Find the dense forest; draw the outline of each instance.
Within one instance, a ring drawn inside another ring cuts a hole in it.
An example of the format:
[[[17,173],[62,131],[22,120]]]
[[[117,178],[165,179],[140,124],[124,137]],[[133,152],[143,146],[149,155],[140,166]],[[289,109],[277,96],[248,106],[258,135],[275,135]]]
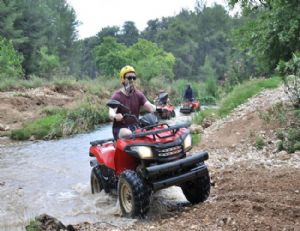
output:
[[[241,11],[239,15],[231,16],[223,6],[219,5],[208,7],[201,0],[195,1],[195,7],[193,11],[183,10],[176,16],[149,20],[146,28],[140,32],[132,21],[125,21],[122,27],[112,26],[101,29],[95,36],[79,40],[76,29],[78,22],[74,11],[65,0],[0,0],[0,79],[29,79],[33,76],[48,80],[56,76],[63,78],[74,76],[78,79],[94,79],[100,76],[115,77],[122,66],[128,64],[135,66],[142,81],[148,81],[154,78],[159,78],[168,81],[183,79],[200,83],[206,83],[207,93],[213,97],[217,97],[217,86],[226,86],[228,91],[234,85],[253,77],[268,77],[277,71],[282,75],[296,73],[299,69],[300,32],[300,5],[298,0],[264,0],[260,1],[236,0],[228,0],[229,6],[240,5]]]

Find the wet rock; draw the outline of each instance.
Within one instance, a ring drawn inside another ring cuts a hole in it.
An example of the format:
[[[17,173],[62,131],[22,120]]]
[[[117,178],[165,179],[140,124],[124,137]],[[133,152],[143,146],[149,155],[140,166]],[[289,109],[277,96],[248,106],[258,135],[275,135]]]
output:
[[[196,134],[203,133],[203,127],[201,125],[193,124],[192,124],[190,128],[191,133]]]
[[[57,219],[47,214],[42,214],[36,217],[36,222],[37,220],[36,226],[40,226],[35,228],[37,228],[37,230],[54,231],[66,231],[64,230],[71,231],[75,231],[74,227],[71,225],[66,226],[61,222]]]
[[[10,129],[9,126],[4,125],[0,123],[0,131],[8,131]]]
[[[215,119],[208,117],[204,119],[202,123],[202,126],[204,129],[210,127],[213,123],[215,120]]]
[[[36,140],[35,136],[32,136],[28,139],[31,141],[32,141]]]
[[[290,155],[287,151],[283,150],[284,151],[279,151],[281,152],[277,153],[278,158],[283,161],[285,160],[289,160],[291,157],[291,153]]]

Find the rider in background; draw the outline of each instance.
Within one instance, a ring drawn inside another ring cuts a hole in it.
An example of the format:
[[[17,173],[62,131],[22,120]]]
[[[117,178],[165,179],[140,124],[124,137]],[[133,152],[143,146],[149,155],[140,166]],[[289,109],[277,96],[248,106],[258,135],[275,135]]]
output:
[[[154,99],[154,103],[157,105],[163,105],[170,104],[170,101],[168,97],[168,93],[165,90],[161,89],[158,94],[156,98]]]
[[[194,99],[193,95],[193,91],[190,84],[187,84],[184,94],[184,101],[193,101]]]
[[[143,93],[135,87],[134,82],[136,81],[137,77],[135,70],[132,66],[127,65],[122,68],[119,75],[122,85],[121,89],[115,91],[111,98],[118,101],[129,108],[130,112],[138,118],[140,111],[141,107],[144,107],[146,111],[150,112],[154,112],[156,109],[155,105],[151,104],[147,99]],[[113,122],[113,134],[115,139],[124,137],[125,136],[130,135],[135,128],[136,121],[132,120],[124,120],[122,113],[129,113],[118,108],[112,109],[114,108],[109,108],[109,117]]]

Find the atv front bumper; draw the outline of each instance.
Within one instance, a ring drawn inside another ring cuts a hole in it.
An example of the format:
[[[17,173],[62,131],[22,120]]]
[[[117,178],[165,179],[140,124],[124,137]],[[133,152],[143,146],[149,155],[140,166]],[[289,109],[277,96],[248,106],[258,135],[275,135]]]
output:
[[[151,184],[154,191],[165,188],[175,185],[179,185],[185,182],[190,181],[201,176],[206,174],[208,170],[206,165],[203,162],[208,159],[208,152],[202,152],[200,153],[196,153],[183,159],[158,165],[147,167],[145,170],[145,177]]]

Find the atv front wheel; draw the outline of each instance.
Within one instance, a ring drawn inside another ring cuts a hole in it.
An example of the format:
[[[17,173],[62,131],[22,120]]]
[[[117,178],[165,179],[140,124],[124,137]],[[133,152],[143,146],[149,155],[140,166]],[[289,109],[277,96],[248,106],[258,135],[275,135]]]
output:
[[[90,180],[91,186],[92,195],[93,194],[98,193],[102,191],[103,187],[103,186],[101,182],[100,176],[98,176],[96,170],[97,172],[96,167],[94,167],[91,172]]]
[[[208,197],[210,193],[210,179],[208,171],[204,175],[191,181],[185,183],[181,185],[181,188],[186,198],[190,203],[195,204],[199,203],[200,202],[204,202]]]
[[[118,193],[120,205],[123,216],[128,217],[132,217],[132,218],[137,216],[142,217],[147,213],[149,209],[150,199],[151,192],[148,187],[143,181],[137,174],[137,173],[131,170],[127,170],[123,172],[119,179],[118,188]]]

